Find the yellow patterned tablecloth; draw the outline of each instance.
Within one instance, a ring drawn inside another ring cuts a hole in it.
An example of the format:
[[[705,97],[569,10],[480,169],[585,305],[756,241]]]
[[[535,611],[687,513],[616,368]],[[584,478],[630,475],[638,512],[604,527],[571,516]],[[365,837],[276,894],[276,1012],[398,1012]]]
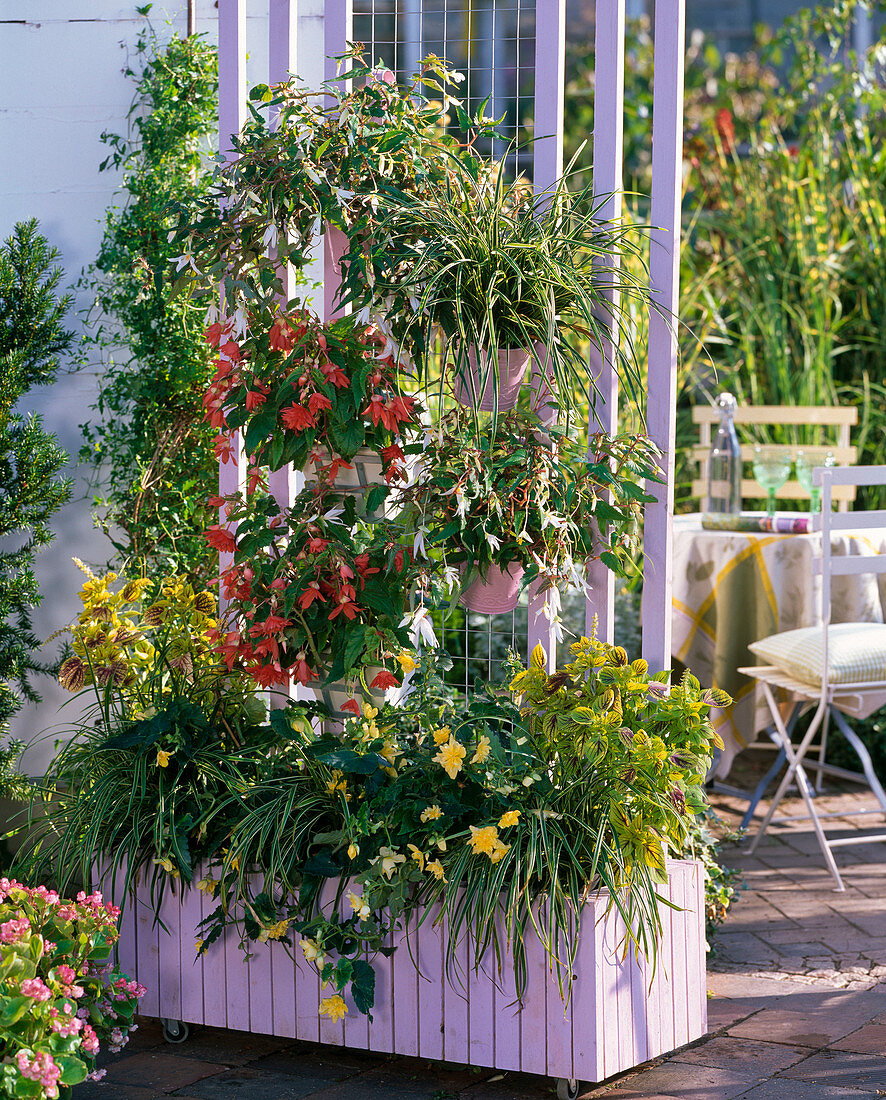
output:
[[[739,667],[757,663],[747,645],[774,633],[817,623],[822,581],[812,576],[813,551],[820,534],[776,534],[703,530],[699,514],[674,517],[673,628],[672,655],[688,667],[704,686],[718,686],[729,692],[735,701],[732,707],[712,715],[726,746],[717,773],[722,779],[728,772],[735,754],[770,723],[768,710],[753,681],[736,673]],[[862,575],[833,578],[832,621],[886,621],[886,575]],[[862,532],[841,532],[832,538],[833,553],[886,553],[886,528]]]

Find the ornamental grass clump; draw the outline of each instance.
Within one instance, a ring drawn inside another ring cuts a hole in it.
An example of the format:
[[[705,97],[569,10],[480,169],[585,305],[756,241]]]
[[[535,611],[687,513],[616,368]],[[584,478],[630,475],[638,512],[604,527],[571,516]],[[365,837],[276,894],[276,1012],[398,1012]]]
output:
[[[116,918],[121,910],[103,900],[101,893],[79,893],[73,902],[42,886],[32,889],[3,877],[0,882],[0,1088],[5,1096],[54,1100],[70,1097],[72,1087],[89,1077],[98,1080],[106,1073],[93,1067],[103,1044],[114,1054],[127,1043],[138,999],[145,993],[145,988],[117,971],[108,960],[118,937]]]

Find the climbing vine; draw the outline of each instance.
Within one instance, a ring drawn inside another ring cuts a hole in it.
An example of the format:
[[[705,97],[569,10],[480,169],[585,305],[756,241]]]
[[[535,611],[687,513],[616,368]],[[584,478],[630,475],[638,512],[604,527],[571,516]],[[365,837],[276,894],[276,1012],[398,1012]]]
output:
[[[201,398],[212,372],[210,350],[202,340],[205,307],[182,296],[173,299],[167,285],[153,275],[176,260],[169,239],[169,203],[191,205],[209,190],[211,179],[210,153],[215,143],[217,100],[217,52],[200,37],[174,38],[164,45],[148,23],[136,42],[134,62],[124,70],[136,83],[127,135],[102,134],[110,152],[100,169],[123,171],[119,200],[107,213],[99,256],[79,282],[93,299],[87,315],[86,360],[100,360],[102,373],[92,419],[82,427],[84,441],[79,458],[93,465],[98,523],[107,533],[116,551],[116,565],[133,572],[190,574],[205,579],[217,569],[216,554],[207,547],[201,533],[213,520],[205,502],[217,484],[217,467],[211,444],[214,432],[203,420]],[[150,5],[137,10],[146,16]]]

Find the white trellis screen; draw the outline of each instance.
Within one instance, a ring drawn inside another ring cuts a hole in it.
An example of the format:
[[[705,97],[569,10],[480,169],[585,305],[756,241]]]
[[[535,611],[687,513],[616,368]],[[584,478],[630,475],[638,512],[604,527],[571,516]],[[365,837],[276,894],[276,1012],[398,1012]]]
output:
[[[476,102],[490,96],[490,114],[503,115],[506,99],[510,107],[506,123],[516,137],[528,114],[534,119],[531,163],[520,163],[541,192],[562,172],[566,0],[325,0],[269,0],[269,84],[297,75],[311,88],[336,75],[331,57],[344,52],[347,41],[364,41],[373,60],[381,56],[397,74],[410,73],[419,57],[434,51],[468,70],[467,96]],[[643,655],[654,669],[670,667],[673,501],[683,94],[684,0],[655,0],[651,221],[654,228],[650,262],[654,307],[650,314],[646,387],[648,432],[663,453],[663,484],[648,486],[656,500],[646,508],[642,638]],[[596,193],[608,197],[604,215],[617,218],[621,212],[624,73],[625,0],[597,0],[595,40],[595,131],[593,135],[593,180]],[[222,155],[230,153],[230,138],[246,120],[246,0],[219,0],[219,129]],[[592,414],[592,428],[612,433],[617,430],[618,380],[609,357],[593,353],[600,397]],[[591,593],[587,609],[587,623],[597,614],[599,637],[612,640],[615,578],[597,562],[591,566]],[[298,474],[280,470],[271,487],[282,506],[292,499]],[[235,491],[243,476],[242,461],[220,466],[220,492]],[[547,623],[530,600],[528,644],[547,640]],[[325,309],[329,312],[336,287],[332,254],[323,256]],[[452,42],[470,42],[471,56],[452,56]]]

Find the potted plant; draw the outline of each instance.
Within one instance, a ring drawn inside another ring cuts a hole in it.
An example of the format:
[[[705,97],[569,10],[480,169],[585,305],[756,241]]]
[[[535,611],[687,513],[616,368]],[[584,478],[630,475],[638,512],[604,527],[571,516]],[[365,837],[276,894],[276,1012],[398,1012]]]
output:
[[[613,305],[613,291],[642,304],[648,303],[648,289],[626,269],[618,270],[618,258],[639,253],[633,227],[601,220],[602,200],[586,190],[576,194],[568,189],[568,175],[537,197],[522,179],[507,184],[503,161],[433,182],[420,193],[387,197],[379,215],[381,245],[373,251],[375,292],[381,300],[397,293],[413,336],[420,364],[431,361],[437,332],[442,332],[452,355],[455,399],[474,409],[499,412],[515,407],[529,360],[534,357],[551,390],[542,387],[544,403],[571,409],[590,398],[593,382],[586,353],[589,340],[603,350],[608,338],[603,322],[615,324],[614,366],[632,386],[637,378],[627,303]]]
[[[347,317],[326,326],[306,310],[287,315],[277,310],[271,325],[254,324],[237,340],[232,321],[213,323],[205,336],[218,350],[217,369],[204,399],[207,420],[221,432],[217,445],[224,459],[232,430],[241,430],[252,470],[276,470],[288,465],[305,470],[310,483],[321,482],[362,497],[378,484],[383,488],[373,493],[370,516],[387,495],[384,487],[404,479],[419,424],[420,408],[412,396],[401,393],[401,372],[376,331]],[[250,481],[263,484],[263,476],[256,472]]]
[[[136,909],[124,949],[139,968],[166,959],[161,990],[147,1011],[212,1024],[222,1014],[228,1026],[271,1029],[305,1038],[495,1065],[597,1080],[645,1058],[704,1033],[704,942],[701,868],[669,858],[679,853],[715,740],[706,715],[713,700],[689,677],[667,694],[666,673],[654,676],[615,647],[582,638],[566,666],[549,676],[542,651],[533,654],[529,669],[514,663],[508,692],[490,689],[463,701],[443,688],[436,654],[419,660],[412,693],[399,707],[365,708],[336,730],[315,730],[304,703],[276,712],[278,724],[290,727],[297,764],[249,785],[246,799],[235,789],[219,811],[231,828],[218,861],[201,871],[200,890],[166,897],[158,909],[168,934]],[[630,1014],[622,1013],[634,1042],[612,1046],[596,1035],[592,1021],[615,1010],[613,989],[638,991]],[[195,922],[201,921],[198,962],[164,949],[170,935],[190,944]],[[548,1033],[547,1056],[520,1044],[521,1031],[540,1027]],[[223,952],[227,959],[224,997],[210,994],[214,965]],[[249,968],[237,966],[231,952],[242,941],[251,953]],[[680,950],[681,966],[655,964],[656,953]],[[287,950],[299,948],[297,968]]]
[[[648,499],[642,482],[657,477],[656,450],[649,440],[635,436],[594,436],[588,449],[556,427],[545,427],[531,414],[511,413],[499,418],[493,434],[477,431],[470,413],[457,407],[442,418],[438,429],[428,432],[420,471],[411,485],[401,490],[398,498],[407,506],[403,522],[416,528],[444,562],[462,571],[461,602],[471,609],[495,615],[513,609],[522,590],[533,584],[544,595],[549,618],[556,622],[561,588],[569,586],[585,587],[584,564],[598,556],[611,568],[623,571],[634,548],[642,504]]]
[[[108,962],[118,938],[116,919],[121,911],[97,894],[80,893],[74,902],[43,886],[32,888],[4,877],[0,883],[0,995],[3,1011],[0,1035],[1,1076],[4,1095],[52,1100],[70,1097],[72,1088],[86,1079],[99,1080],[107,1071],[95,1069],[96,1058],[103,1044],[113,1054],[127,1044],[138,1000],[147,990]]]
[[[226,506],[233,533],[216,527],[210,534],[216,545],[233,553],[232,561],[222,574],[222,589],[227,605],[223,650],[228,667],[246,669],[255,682],[267,688],[293,683],[316,688],[336,713],[364,694],[399,687],[415,633],[410,628],[416,613],[412,599],[416,592],[437,590],[439,569],[413,561],[411,549],[402,541],[402,527],[383,520],[367,522],[357,515],[354,498],[323,485],[304,491],[282,515],[273,497],[259,493],[229,498]]]
[[[390,71],[367,65],[359,44],[337,59],[341,75],[316,89],[307,89],[298,81],[252,88],[250,120],[234,141],[234,157],[217,170],[213,192],[195,213],[182,207],[176,241],[180,252],[173,277],[180,290],[215,297],[220,279],[229,316],[241,318],[243,329],[258,322],[270,328],[272,312],[281,302],[285,311],[301,305],[313,289],[303,276],[314,246],[323,235],[336,238],[330,249],[342,279],[339,303],[360,312],[361,321],[377,325],[386,341],[386,353],[409,364],[409,349],[389,321],[398,311],[374,299],[366,257],[370,244],[383,245],[378,211],[388,196],[415,193],[457,171],[463,159],[473,162],[472,141],[491,130],[490,123],[468,117],[453,94],[462,78],[437,57],[428,57],[410,83],[399,85]],[[295,297],[289,302],[281,278],[284,263],[299,277]],[[463,140],[449,132],[448,113],[456,107]]]

